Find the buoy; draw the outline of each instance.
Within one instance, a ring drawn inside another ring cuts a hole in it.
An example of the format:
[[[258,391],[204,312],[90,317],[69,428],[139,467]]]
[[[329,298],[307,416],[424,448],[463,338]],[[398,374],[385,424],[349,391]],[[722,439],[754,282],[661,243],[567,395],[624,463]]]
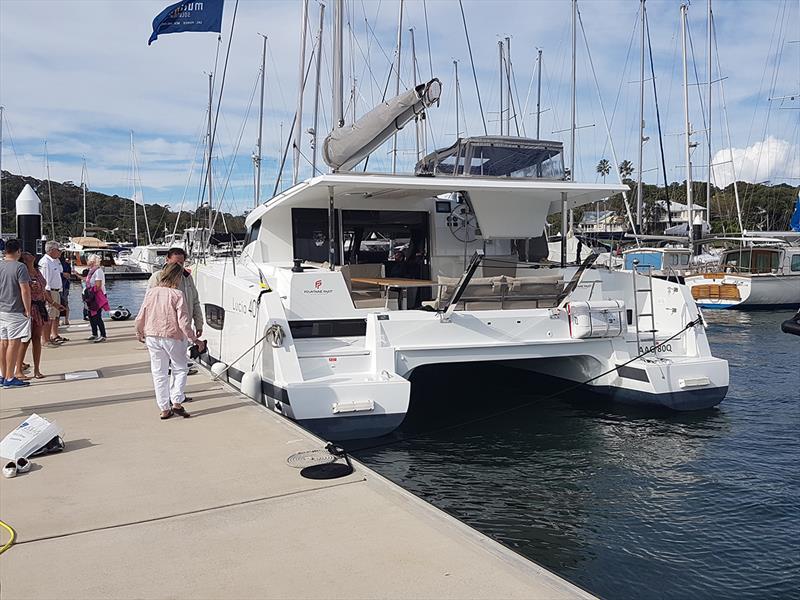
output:
[[[211,367],[211,372],[215,379],[219,379],[227,382],[227,373],[228,365],[222,362],[215,362]]]
[[[37,247],[37,243],[41,238],[41,201],[31,186],[27,183],[17,198],[15,203],[18,238],[20,239],[23,250],[35,255],[39,253]]]
[[[128,309],[123,306],[119,306],[111,312],[110,316],[112,320],[119,321],[123,321],[128,319],[131,317],[131,313]]]
[[[261,402],[261,385],[262,381],[260,375],[253,371],[248,371],[243,374],[241,382],[241,392],[250,398],[258,402]]]

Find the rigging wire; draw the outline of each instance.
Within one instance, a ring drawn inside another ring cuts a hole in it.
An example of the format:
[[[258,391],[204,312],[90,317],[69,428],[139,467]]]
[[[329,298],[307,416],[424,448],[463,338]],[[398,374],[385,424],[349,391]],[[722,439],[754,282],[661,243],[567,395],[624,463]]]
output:
[[[458,0],[463,23],[464,29],[473,77],[475,83],[477,98],[483,126],[484,135],[488,135],[488,131],[485,118],[475,66],[471,44],[462,0]]]
[[[645,10],[645,25],[650,62],[651,77],[653,86],[654,102],[656,115],[658,135],[662,168],[664,181],[664,190],[666,198],[666,202],[668,226],[672,227],[672,220],[670,190],[667,179],[666,162],[664,148],[660,111],[658,100],[657,89],[652,48],[649,25],[649,21]]]

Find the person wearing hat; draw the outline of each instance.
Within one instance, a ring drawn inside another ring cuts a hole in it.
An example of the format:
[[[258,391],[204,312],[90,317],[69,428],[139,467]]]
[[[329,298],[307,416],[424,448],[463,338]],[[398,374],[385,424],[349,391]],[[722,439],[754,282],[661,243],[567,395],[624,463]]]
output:
[[[63,269],[60,259],[62,250],[59,243],[55,241],[48,241],[45,245],[45,255],[39,260],[39,269],[46,282],[46,290],[52,301],[47,307],[49,321],[46,326],[46,331],[50,347],[55,347],[69,340],[60,336],[58,331],[60,314],[60,303],[63,284]]]

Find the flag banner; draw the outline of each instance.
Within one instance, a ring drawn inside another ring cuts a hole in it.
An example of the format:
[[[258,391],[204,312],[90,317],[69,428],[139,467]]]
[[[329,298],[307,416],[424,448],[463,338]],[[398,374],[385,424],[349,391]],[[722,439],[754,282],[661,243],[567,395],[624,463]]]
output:
[[[183,0],[165,8],[152,22],[153,32],[148,42],[149,46],[160,35],[164,34],[184,32],[221,32],[223,8],[224,0]]]

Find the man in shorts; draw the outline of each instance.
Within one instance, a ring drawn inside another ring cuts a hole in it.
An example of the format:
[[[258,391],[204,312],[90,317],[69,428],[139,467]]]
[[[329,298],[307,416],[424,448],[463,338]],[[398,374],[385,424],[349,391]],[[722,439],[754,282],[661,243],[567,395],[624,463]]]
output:
[[[0,262],[0,384],[4,389],[29,386],[29,382],[18,379],[15,375],[15,371],[22,343],[30,338],[31,330],[30,316],[31,312],[31,301],[30,278],[26,266],[19,261],[22,246],[18,240],[12,239],[6,242],[4,259]]]
[[[55,347],[68,340],[60,336],[58,331],[60,318],[60,309],[61,293],[63,286],[63,268],[60,260],[61,250],[59,243],[54,241],[48,241],[45,245],[45,255],[40,259],[39,268],[46,282],[46,293],[50,295],[53,302],[47,306],[49,322],[45,326],[45,330],[49,329],[49,346]]]

